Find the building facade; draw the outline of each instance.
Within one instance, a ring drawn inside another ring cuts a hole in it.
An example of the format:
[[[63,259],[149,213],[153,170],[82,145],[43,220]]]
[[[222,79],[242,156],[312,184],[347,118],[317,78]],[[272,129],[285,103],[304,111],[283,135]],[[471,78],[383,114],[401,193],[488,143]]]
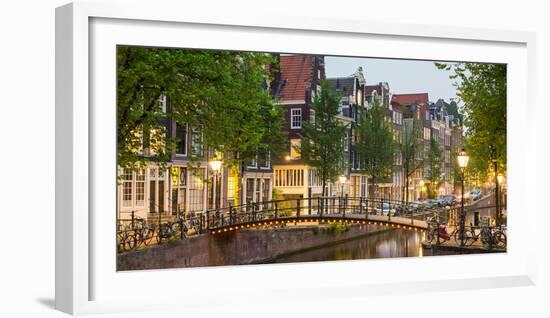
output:
[[[361,167],[360,155],[357,150],[357,141],[358,135],[357,131],[359,123],[360,112],[367,109],[367,104],[365,96],[365,88],[366,82],[363,70],[360,66],[353,75],[342,77],[330,78],[330,88],[341,96],[340,103],[340,119],[348,128],[346,139],[345,151],[348,165],[346,172],[346,184],[342,187],[343,191],[342,195],[348,195],[352,197],[368,197],[368,183],[369,185],[368,175],[362,172]]]

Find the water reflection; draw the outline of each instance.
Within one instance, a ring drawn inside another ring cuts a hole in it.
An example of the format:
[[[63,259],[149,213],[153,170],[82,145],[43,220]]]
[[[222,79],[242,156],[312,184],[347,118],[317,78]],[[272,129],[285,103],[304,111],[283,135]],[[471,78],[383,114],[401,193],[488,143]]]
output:
[[[300,262],[336,260],[368,259],[381,258],[406,257],[419,257],[433,255],[433,250],[424,250],[422,247],[422,233],[398,229],[393,230],[371,235],[342,243],[279,257],[275,261],[275,263]]]

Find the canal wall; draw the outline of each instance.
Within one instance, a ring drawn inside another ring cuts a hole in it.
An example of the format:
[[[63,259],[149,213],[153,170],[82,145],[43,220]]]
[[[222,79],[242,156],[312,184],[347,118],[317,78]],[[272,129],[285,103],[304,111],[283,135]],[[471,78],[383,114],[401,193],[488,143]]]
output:
[[[210,266],[249,264],[266,262],[278,256],[332,244],[387,230],[382,227],[375,225],[359,225],[349,225],[345,231],[334,226],[311,226],[244,230],[223,234],[196,236],[161,245],[117,255],[117,271],[152,269]]]

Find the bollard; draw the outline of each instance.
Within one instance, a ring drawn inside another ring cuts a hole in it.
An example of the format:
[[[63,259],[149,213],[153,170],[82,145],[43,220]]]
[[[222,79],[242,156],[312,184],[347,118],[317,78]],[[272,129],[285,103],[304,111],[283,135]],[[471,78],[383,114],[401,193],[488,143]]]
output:
[[[134,248],[135,247],[137,247],[137,237],[135,229],[135,211],[132,211],[131,214],[131,226],[133,233]]]
[[[348,194],[345,194],[343,208],[343,218],[345,218],[345,215],[347,207],[348,198]]]
[[[322,218],[323,214],[322,203],[322,198],[320,197],[316,200],[318,201],[317,203],[317,207],[318,213],[320,218]]]

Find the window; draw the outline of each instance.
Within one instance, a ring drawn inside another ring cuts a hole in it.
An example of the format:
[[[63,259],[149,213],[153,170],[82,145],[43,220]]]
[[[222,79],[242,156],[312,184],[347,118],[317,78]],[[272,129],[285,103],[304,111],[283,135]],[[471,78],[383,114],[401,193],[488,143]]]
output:
[[[431,133],[430,128],[424,127],[424,138],[425,140],[429,140],[431,136]]]
[[[254,202],[253,199],[254,191],[254,187],[255,179],[253,178],[246,178],[246,196],[245,201],[247,205],[247,208],[250,208],[250,203]]]
[[[267,150],[260,150],[258,154],[258,159],[259,165],[261,169],[269,169],[270,167],[270,152]]]
[[[163,95],[161,95],[159,99],[159,102],[163,113],[166,113],[167,107],[167,96]]]
[[[122,196],[123,206],[132,206],[132,184],[133,174],[132,170],[128,169],[124,169],[123,174],[123,191]]]
[[[252,159],[252,160],[247,162],[246,166],[250,168],[256,168],[257,166],[257,156],[256,154],[256,158]]]
[[[186,212],[186,201],[187,171],[186,167],[171,167],[172,187],[172,196],[171,200],[172,208],[172,214],[176,215],[181,212]]]
[[[189,191],[189,211],[200,211],[204,210],[204,177],[205,169],[200,167],[197,171],[193,171]]]
[[[184,125],[176,124],[176,137],[177,141],[176,146],[176,155],[181,155],[186,156],[187,154],[187,125]]]
[[[256,178],[255,189],[255,202],[261,202],[261,180],[263,179],[258,178],[257,180]]]
[[[302,109],[300,108],[294,108],[292,109],[291,110],[291,129],[298,129],[302,128]]]
[[[269,198],[270,190],[270,179],[262,179],[262,196],[261,201],[264,202],[263,208],[266,209],[270,208],[269,207],[267,202],[271,199]]]
[[[136,206],[144,206],[145,200],[145,173],[144,169],[139,169],[136,173]]]
[[[203,136],[199,129],[197,128],[193,128],[192,131],[192,155],[195,156],[201,156],[203,155],[202,144],[203,140]]]
[[[230,174],[228,180],[228,186],[227,184],[228,190],[227,189],[228,200],[230,201],[234,201],[236,192],[237,177],[234,172],[230,172]]]
[[[300,154],[299,150],[301,145],[301,139],[291,139],[290,146],[290,158],[293,159],[298,159],[300,158]]]
[[[344,150],[346,153],[349,149],[349,146],[350,132],[348,129],[346,132],[346,134],[343,138],[343,142]]]
[[[366,197],[367,195],[367,176],[361,176],[361,183],[360,187],[361,197]]]
[[[303,169],[283,169],[279,170],[275,170],[275,186],[280,187],[302,187],[304,184],[304,176]]]

